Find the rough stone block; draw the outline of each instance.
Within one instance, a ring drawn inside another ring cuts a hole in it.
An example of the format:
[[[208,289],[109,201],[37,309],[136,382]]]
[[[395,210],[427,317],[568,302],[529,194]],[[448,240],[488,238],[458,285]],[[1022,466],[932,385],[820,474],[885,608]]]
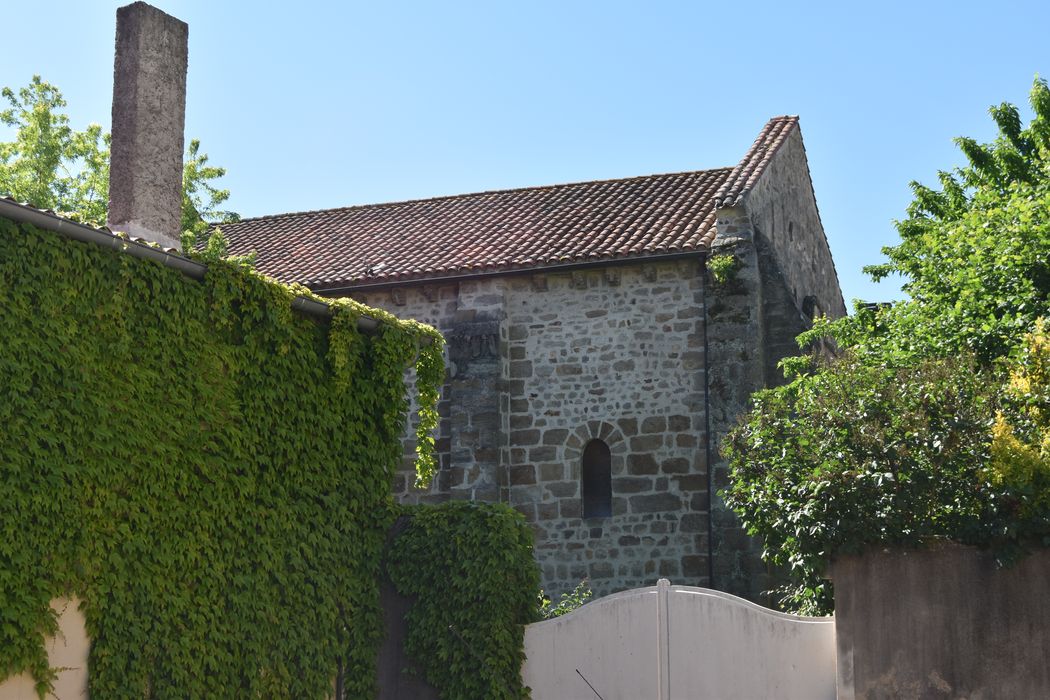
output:
[[[700,555],[687,555],[682,557],[681,562],[681,567],[682,575],[695,582],[687,585],[696,585],[695,580],[707,576],[707,560],[706,556]]]
[[[549,502],[536,504],[536,512],[537,520],[542,521],[546,521],[553,520],[558,518],[558,506],[557,502]]]
[[[704,368],[704,352],[688,352],[682,354],[681,361],[682,370],[694,370]]]
[[[547,463],[539,465],[539,479],[543,482],[560,481],[565,479],[565,466],[561,463]]]
[[[516,414],[510,416],[509,425],[512,430],[520,430],[530,428],[533,424],[533,416],[528,414]]]
[[[706,491],[707,487],[707,476],[704,474],[693,474],[685,476],[674,477],[674,481],[681,491]]]
[[[680,497],[676,495],[668,493],[662,493],[658,494],[633,496],[629,498],[631,512],[638,513],[644,513],[667,512],[676,511],[681,508],[682,503]]]
[[[535,515],[535,507],[531,504],[518,504],[513,506],[513,508],[522,514],[528,522],[534,522],[536,518]]]
[[[649,491],[653,490],[653,482],[651,478],[639,477],[619,477],[612,480],[612,488],[614,493],[637,493]]]
[[[518,430],[510,432],[510,443],[516,446],[525,446],[538,445],[541,438],[541,430],[533,429],[528,430]]]
[[[566,481],[562,482],[553,482],[545,484],[547,490],[556,498],[568,498],[577,496],[579,487],[578,483],[574,481]]]
[[[697,533],[706,532],[708,523],[706,514],[696,513],[687,513],[680,518],[679,525],[680,531],[684,533]]]
[[[548,462],[557,458],[557,448],[549,445],[539,446],[529,449],[529,460],[535,463],[542,462]]]
[[[660,561],[659,568],[659,574],[664,577],[668,577],[677,576],[679,573],[679,562],[676,560],[665,559]]]
[[[691,426],[691,420],[689,416],[679,415],[673,415],[668,418],[668,430],[675,432],[679,432],[689,430]]]
[[[566,429],[562,429],[549,429],[543,432],[543,445],[563,445],[568,437],[569,431]]]
[[[511,486],[536,484],[536,476],[534,467],[531,465],[521,465],[511,466],[509,470],[509,475]]]
[[[112,118],[112,137],[109,191],[108,223],[111,228],[170,247],[179,248],[181,187],[186,94],[186,73],[188,49],[188,24],[144,3],[134,3],[117,9],[117,21]]]
[[[641,454],[629,454],[627,457],[627,470],[630,475],[652,475],[657,473],[659,469],[655,459],[651,454],[643,453]]]
[[[625,418],[617,420],[617,425],[624,436],[629,437],[637,435],[638,429],[638,423],[636,419],[632,418]]]
[[[647,417],[642,421],[641,428],[642,434],[662,433],[667,430],[667,422],[665,417],[661,416]]]
[[[694,448],[698,447],[698,442],[696,436],[689,434],[678,434],[675,439],[676,446],[687,448]]]
[[[533,363],[529,360],[522,360],[518,361],[511,361],[510,364],[509,376],[512,378],[527,378],[532,376],[533,372]]]
[[[560,501],[559,504],[559,513],[561,518],[579,518],[582,514],[582,508],[578,499],[572,498],[568,498]]]
[[[682,458],[672,458],[661,461],[661,469],[664,474],[682,474],[690,472],[690,465],[689,460]]]
[[[630,438],[630,449],[635,452],[644,452],[658,450],[663,447],[663,434],[646,435]]]

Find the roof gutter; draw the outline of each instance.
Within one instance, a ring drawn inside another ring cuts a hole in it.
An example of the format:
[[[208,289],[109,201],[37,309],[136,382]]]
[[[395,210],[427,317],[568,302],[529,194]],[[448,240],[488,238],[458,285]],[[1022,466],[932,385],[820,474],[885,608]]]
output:
[[[133,240],[129,240],[112,233],[66,219],[57,215],[0,198],[0,216],[18,222],[31,224],[42,229],[48,230],[73,240],[89,243],[127,254],[140,259],[153,261],[165,267],[170,267],[195,280],[202,280],[207,272],[207,266],[189,258]],[[328,304],[300,295],[293,299],[291,307],[307,315],[322,319],[330,319],[334,309]],[[375,319],[364,316],[357,319],[359,331],[373,333],[380,323]]]
[[[709,251],[705,249],[639,257],[602,259],[560,264],[535,266],[521,269],[497,270],[436,277],[428,277],[332,287],[309,287],[315,294],[326,296],[337,296],[350,293],[410,286],[427,285],[467,281],[504,276],[565,272],[588,268],[633,265],[647,263],[656,263],[687,259],[704,258]]]

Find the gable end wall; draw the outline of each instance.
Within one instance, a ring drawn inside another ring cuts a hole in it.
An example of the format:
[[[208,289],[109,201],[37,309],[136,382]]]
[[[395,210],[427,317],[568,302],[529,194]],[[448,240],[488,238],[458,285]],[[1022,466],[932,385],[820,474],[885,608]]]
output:
[[[807,295],[815,297],[822,312],[834,319],[847,314],[834,264],[817,207],[804,145],[800,130],[796,128],[786,138],[747,197],[745,205],[756,233],[768,244],[774,262],[797,309],[801,312]]]

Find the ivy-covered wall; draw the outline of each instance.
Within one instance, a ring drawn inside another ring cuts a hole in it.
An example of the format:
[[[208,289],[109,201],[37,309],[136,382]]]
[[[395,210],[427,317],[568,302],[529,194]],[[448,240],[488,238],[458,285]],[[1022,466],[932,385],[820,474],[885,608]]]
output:
[[[429,337],[417,361],[425,407],[431,407],[441,371],[440,338],[424,326],[387,320],[372,337],[357,332],[358,306],[339,304],[329,325],[292,312],[293,291],[262,278],[233,262],[211,259],[204,282],[115,251],[67,240],[51,232],[0,218],[0,679],[28,669],[43,694],[51,679],[43,639],[55,626],[49,600],[73,593],[81,599],[91,639],[89,693],[98,698],[243,697],[323,698],[338,674],[348,697],[373,697],[376,648],[381,631],[377,584],[386,529],[394,517],[390,488],[407,407],[402,371]]]
[[[387,554],[386,571],[398,592],[414,601],[406,616],[405,655],[414,661],[415,668],[437,691],[442,700],[515,700],[530,696],[520,677],[524,653],[524,624],[539,620],[539,569],[533,558],[533,534],[524,517],[508,505],[455,501],[435,506],[424,505],[403,507],[409,518],[408,526],[394,538]]]

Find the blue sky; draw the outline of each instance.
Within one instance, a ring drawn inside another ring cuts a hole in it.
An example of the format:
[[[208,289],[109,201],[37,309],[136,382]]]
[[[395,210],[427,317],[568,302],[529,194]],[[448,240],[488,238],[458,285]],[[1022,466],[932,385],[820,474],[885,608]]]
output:
[[[913,178],[933,185],[937,171],[961,163],[951,139],[961,134],[988,141],[996,132],[985,110],[1002,100],[1025,106],[1034,74],[1050,75],[1050,2],[923,2],[860,3],[546,2],[252,2],[157,0],[157,6],[191,24],[186,137],[200,138],[213,163],[227,167],[232,208],[247,216],[475,191],[727,166],[737,163],[769,116],[799,113],[819,205],[846,299],[882,300],[900,296],[896,282],[873,285],[859,269],[881,259],[880,248],[896,241],[892,220],[903,216]],[[74,126],[109,122],[115,9],[124,2],[21,2],[4,7],[5,33],[0,85],[21,86],[36,72],[63,89]]]

